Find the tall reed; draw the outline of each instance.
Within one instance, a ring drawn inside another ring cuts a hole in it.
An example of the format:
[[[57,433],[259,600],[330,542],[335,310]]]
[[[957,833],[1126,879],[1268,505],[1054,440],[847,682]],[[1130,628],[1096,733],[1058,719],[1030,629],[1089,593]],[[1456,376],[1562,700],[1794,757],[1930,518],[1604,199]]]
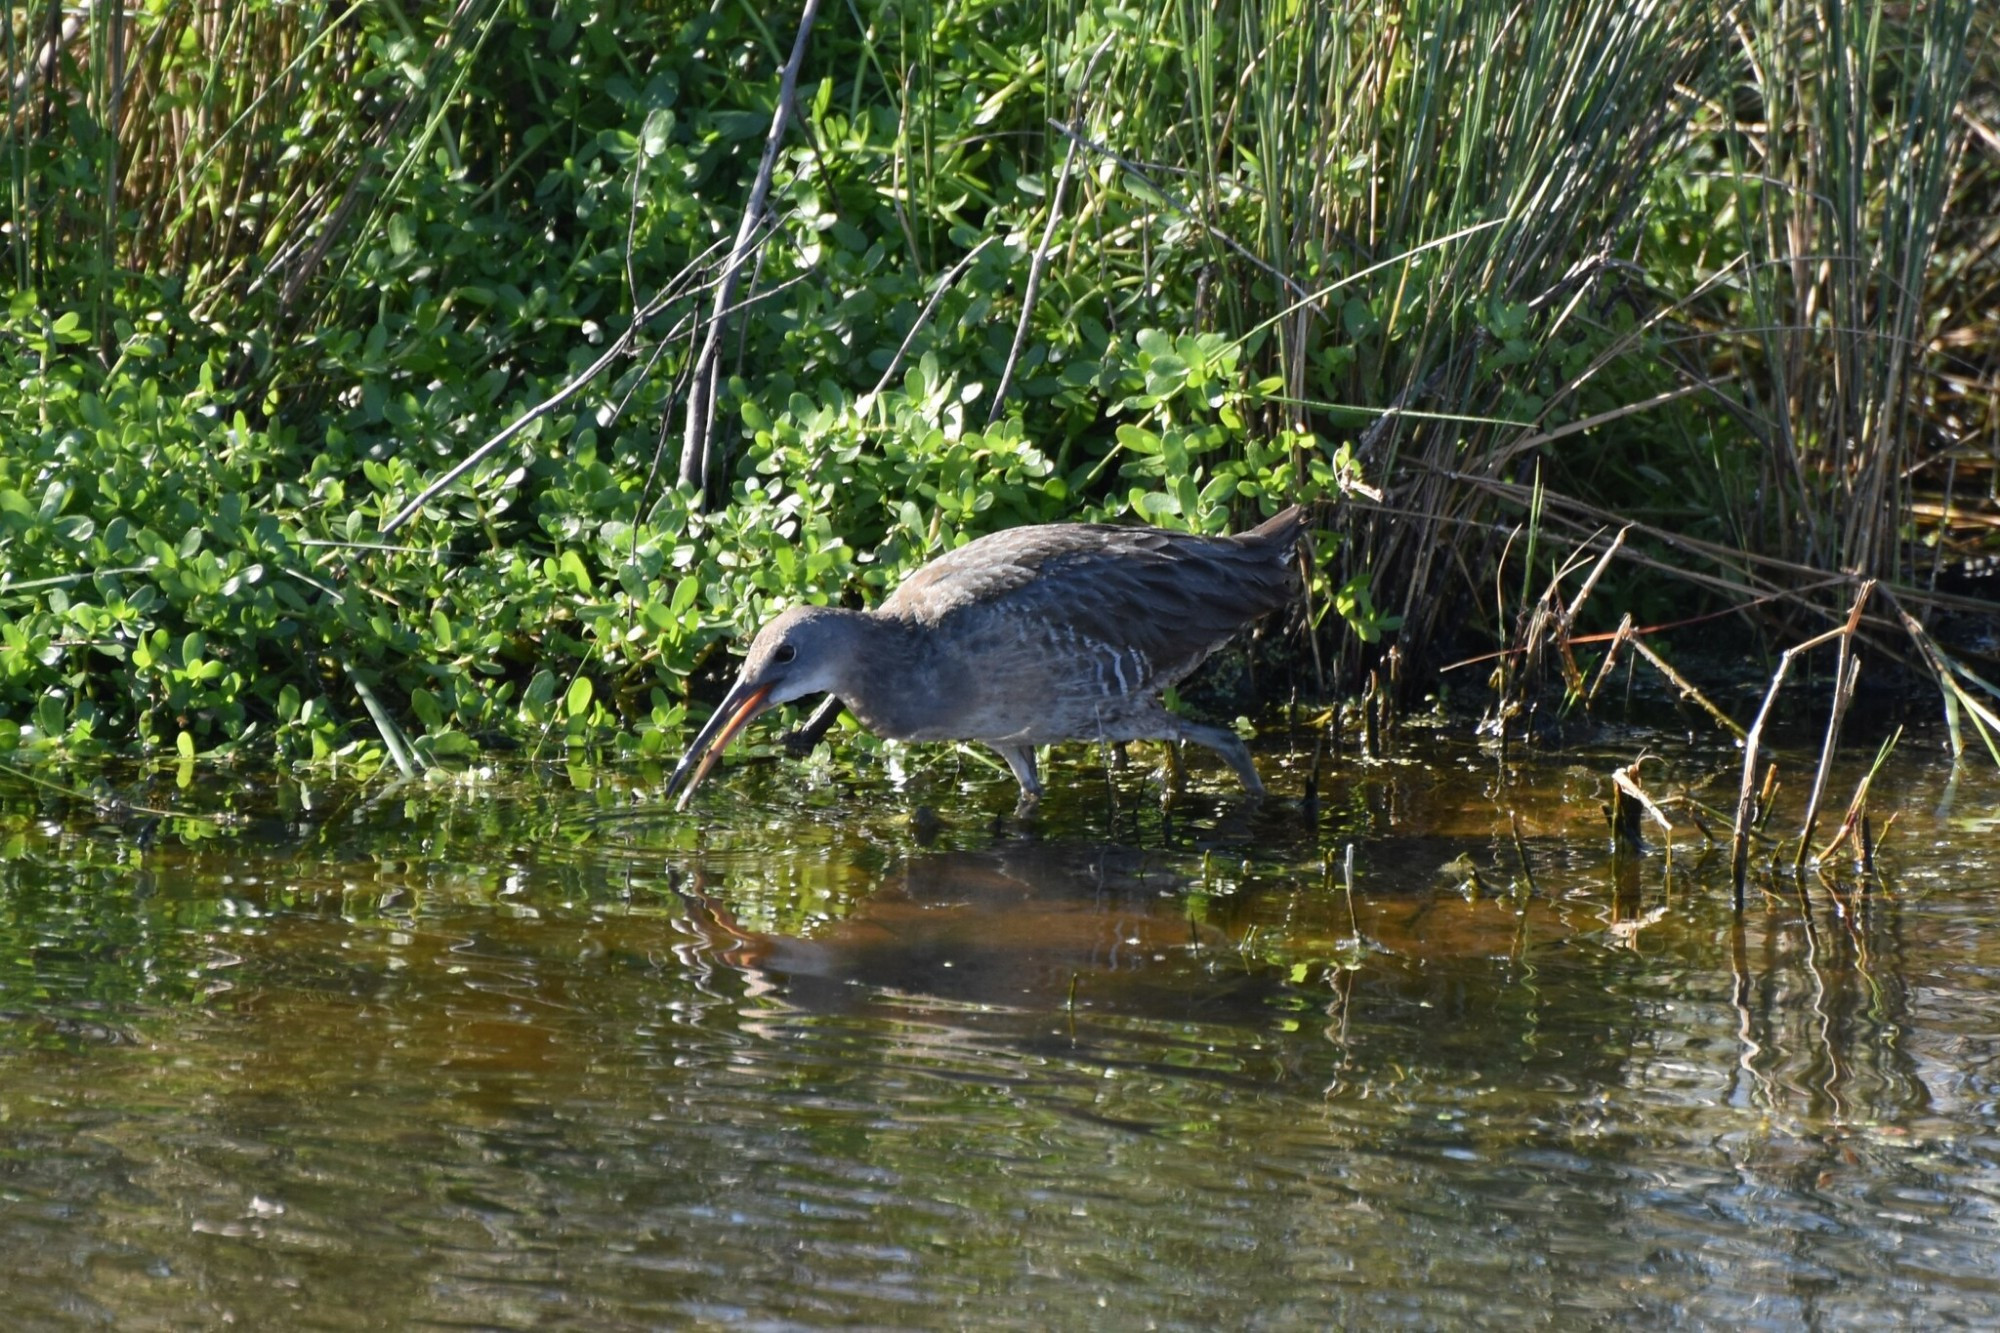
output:
[[[1185,0],[1155,0],[1109,17],[1090,4],[1071,5],[1057,26],[1072,32],[1065,73],[1098,162],[1086,181],[1071,262],[1138,305],[1163,287],[1197,299],[1187,316],[1248,337],[1279,386],[1270,428],[1309,423],[1360,444],[1368,471],[1393,485],[1395,518],[1356,521],[1350,560],[1400,597],[1406,635],[1424,643],[1456,606],[1461,573],[1495,558],[1498,550],[1460,554],[1490,500],[1455,479],[1455,473],[1526,475],[1534,451],[1517,443],[1550,413],[1574,410],[1565,372],[1549,360],[1574,325],[1591,321],[1622,259],[1634,253],[1650,186],[1725,66],[1730,36],[1711,5],[1673,0],[1638,6],[1594,0],[1531,6],[1452,0],[1336,6],[1245,0],[1217,7]],[[1130,30],[1086,86],[1077,75],[1098,32]]]
[[[1913,552],[1899,537],[1909,512],[1909,476],[1924,440],[1939,314],[1929,270],[1963,140],[1958,111],[1975,63],[1970,28],[1977,6],[1958,0],[1907,7],[1819,0],[1763,0],[1745,13],[1742,59],[1754,105],[1728,122],[1726,135],[1741,201],[1734,217],[1744,262],[1743,342],[1759,373],[1748,376],[1774,506],[1763,538],[1767,550],[1812,566],[1908,580]]]
[[[494,21],[498,0],[470,0],[422,27],[396,9],[254,0],[231,5],[183,2],[132,11],[122,5],[47,6],[47,25],[13,25],[5,56],[9,105],[0,145],[9,166],[8,265],[17,284],[55,302],[86,298],[98,311],[96,335],[108,350],[118,293],[140,276],[171,282],[192,314],[230,329],[308,325],[319,315],[305,306],[328,255],[383,230],[398,201],[395,183],[412,158],[433,146],[446,111],[457,106],[473,52]]]

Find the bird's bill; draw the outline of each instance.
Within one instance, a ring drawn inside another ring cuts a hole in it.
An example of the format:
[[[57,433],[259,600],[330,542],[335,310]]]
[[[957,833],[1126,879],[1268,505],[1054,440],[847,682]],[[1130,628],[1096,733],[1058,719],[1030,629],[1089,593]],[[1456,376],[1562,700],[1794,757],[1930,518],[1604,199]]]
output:
[[[769,684],[754,687],[740,679],[709,719],[675,769],[666,787],[666,795],[671,797],[677,789],[682,791],[675,809],[682,809],[733,739],[748,723],[771,706],[767,701],[773,687]]]

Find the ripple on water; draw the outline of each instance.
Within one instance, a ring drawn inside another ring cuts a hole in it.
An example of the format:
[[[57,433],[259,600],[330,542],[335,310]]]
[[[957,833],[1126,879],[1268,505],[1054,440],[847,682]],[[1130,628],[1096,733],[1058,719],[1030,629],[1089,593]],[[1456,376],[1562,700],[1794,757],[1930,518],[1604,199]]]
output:
[[[1011,796],[976,770],[915,769],[895,792],[873,775],[827,777],[799,801],[769,769],[739,769],[697,822],[647,799],[659,776],[599,770],[408,793],[391,803],[244,783],[229,799],[274,804],[231,839],[164,839],[142,857],[0,789],[13,858],[0,862],[0,1283],[21,1326],[646,1328],[690,1324],[1322,1326],[1333,1324],[1983,1324],[2000,1320],[1995,978],[2000,972],[1990,825],[1965,815],[2000,786],[1969,771],[1941,810],[1941,776],[1912,759],[1880,780],[1900,806],[1889,888],[1756,896],[1738,923],[1713,856],[1613,863],[1588,819],[1602,779],[1590,765],[1518,757],[1504,782],[1486,756],[1438,737],[1424,761],[1334,770],[1314,821],[1281,798],[1257,808],[1201,791],[1164,811],[1143,772],[1056,784],[1039,826],[1010,824]],[[1357,883],[1343,893],[1337,863],[1353,843]],[[944,811],[941,828],[906,818],[919,801]]]

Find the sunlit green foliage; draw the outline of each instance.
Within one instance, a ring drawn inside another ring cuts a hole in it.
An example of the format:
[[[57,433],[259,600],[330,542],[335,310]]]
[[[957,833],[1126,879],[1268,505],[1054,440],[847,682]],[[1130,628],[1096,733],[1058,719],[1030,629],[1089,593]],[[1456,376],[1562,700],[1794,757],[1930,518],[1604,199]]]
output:
[[[491,1],[428,9],[165,2],[119,18],[99,9],[61,61],[33,67],[25,28],[6,50],[16,105],[1,135],[11,193],[0,375],[0,747],[207,751],[268,744],[290,759],[378,758],[371,692],[430,758],[611,739],[653,753],[676,743],[694,677],[726,667],[722,647],[788,600],[874,600],[912,566],[987,529],[1064,517],[1123,517],[1217,532],[1365,479],[1425,517],[1407,525],[1353,518],[1351,540],[1322,542],[1318,600],[1372,643],[1391,628],[1431,635],[1490,553],[1446,556],[1496,511],[1448,473],[1514,480],[1538,463],[1576,489],[1746,544],[1766,458],[1746,389],[1627,417],[1623,409],[1686,383],[1667,302],[1703,290],[1703,317],[1727,323],[1739,284],[1703,289],[1734,257],[1708,240],[1763,196],[1720,177],[1731,159],[1710,98],[1743,73],[1736,35],[1703,5],[1503,7],[1430,3],[1376,8],[861,4],[822,11],[773,183],[770,228],[729,333],[718,402],[724,473],[708,497],[673,487],[699,283],[682,283],[599,380],[542,415],[385,538],[384,522],[457,461],[577,376],[677,274],[709,277],[755,173],[794,19],[749,8]],[[1004,401],[996,403],[1044,236],[1043,279]],[[1560,428],[1608,412],[1635,445],[1621,451]]]

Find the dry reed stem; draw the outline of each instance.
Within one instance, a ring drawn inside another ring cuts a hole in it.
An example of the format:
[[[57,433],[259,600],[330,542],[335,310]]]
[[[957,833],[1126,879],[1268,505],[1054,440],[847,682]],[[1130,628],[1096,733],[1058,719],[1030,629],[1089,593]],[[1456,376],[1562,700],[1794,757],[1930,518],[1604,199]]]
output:
[[[1613,818],[1614,839],[1621,848],[1637,851],[1643,846],[1639,831],[1642,816],[1649,818],[1662,830],[1670,856],[1672,825],[1660,807],[1638,783],[1637,772],[1648,756],[1642,755],[1626,768],[1614,769],[1611,776],[1614,785]]]
[[[1615,662],[1618,646],[1627,643],[1678,690],[1682,698],[1692,700],[1741,743],[1746,737],[1744,729],[1645,643],[1641,631],[1634,629],[1629,614],[1623,619],[1597,675],[1585,697],[1586,704],[1592,703]]]
[[[1576,594],[1555,618],[1553,637],[1560,654],[1565,682],[1573,694],[1582,687],[1582,675],[1576,665],[1572,651],[1572,629],[1579,614],[1611,561],[1623,547],[1629,527],[1621,529],[1603,551]],[[1552,583],[1551,594],[1556,590]]]
[[[1518,812],[1509,809],[1509,819],[1513,844],[1520,862],[1522,874],[1530,895],[1535,895],[1538,891]]]
[[[1616,665],[1619,649],[1634,635],[1634,622],[1629,612],[1623,615],[1616,631],[1612,635],[1604,657],[1600,663],[1597,673],[1583,697],[1586,708],[1593,704],[1605,681]]]
[[[1731,596],[1752,592],[1831,618],[1827,608],[1806,598],[1807,594],[1832,585],[1852,583],[1854,576],[1779,557],[1747,551],[1645,524],[1542,486],[1539,503],[1544,524],[1581,531],[1616,526],[1668,548],[1701,558],[1739,575],[1734,580],[1670,565],[1630,550],[1626,559]],[[1412,459],[1439,479],[1471,486],[1526,508],[1535,503],[1536,487],[1438,467]],[[1900,596],[1929,608],[1991,613],[1990,600],[1898,585],[1883,584],[1886,593],[1892,585]],[[1896,629],[1896,623],[1887,617],[1868,616],[1863,623],[1873,629]]]
[[[1857,631],[1866,599],[1876,585],[1872,580],[1864,583],[1844,625],[1816,636],[1785,651],[1781,656],[1753,725],[1744,740],[1744,764],[1732,839],[1731,876],[1735,911],[1743,908],[1753,807],[1756,803],[1755,772],[1762,732],[1783,682],[1794,660],[1801,654],[1834,638],[1851,639]],[[1763,809],[1756,822],[1760,824],[1767,818],[1775,786],[1775,764],[1764,785]]]
[[[1795,875],[1803,868],[1828,778],[1842,720],[1852,698],[1861,663],[1852,654],[1853,637],[1864,606],[1877,583],[1869,579],[1860,587],[1841,641],[1836,669],[1835,692],[1812,788],[1802,824],[1794,866]]]
[[[1869,827],[1866,806],[1867,798],[1872,782],[1900,738],[1902,731],[1901,727],[1881,746],[1874,762],[1860,780],[1844,814],[1841,825],[1832,839],[1817,855],[1816,860],[1823,863],[1851,837],[1859,837],[1857,859],[1865,873],[1873,873],[1873,858],[1876,842]]]

